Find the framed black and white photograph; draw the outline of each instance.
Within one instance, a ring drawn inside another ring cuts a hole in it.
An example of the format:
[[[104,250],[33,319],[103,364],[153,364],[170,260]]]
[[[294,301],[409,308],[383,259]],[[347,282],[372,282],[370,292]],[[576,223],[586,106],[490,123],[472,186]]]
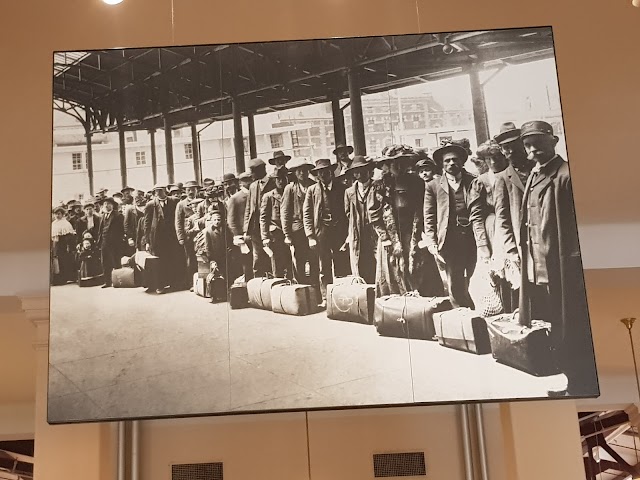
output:
[[[53,423],[365,407],[592,397],[599,395],[551,27],[526,28],[388,36],[62,52],[54,53],[48,421]]]

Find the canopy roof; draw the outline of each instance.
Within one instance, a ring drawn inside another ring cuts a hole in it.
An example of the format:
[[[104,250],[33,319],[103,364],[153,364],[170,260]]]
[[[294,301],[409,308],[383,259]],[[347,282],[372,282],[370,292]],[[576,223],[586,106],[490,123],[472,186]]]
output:
[[[53,92],[56,109],[84,109],[82,117],[88,119],[91,130],[115,130],[119,125],[130,130],[163,128],[165,116],[173,126],[232,118],[232,99],[236,99],[243,113],[260,113],[325,102],[332,98],[348,98],[347,71],[357,69],[360,73],[361,90],[364,94],[378,92],[463,73],[473,65],[481,68],[532,61],[553,56],[553,38],[550,27],[430,34],[198,46],[149,48],[55,53]]]

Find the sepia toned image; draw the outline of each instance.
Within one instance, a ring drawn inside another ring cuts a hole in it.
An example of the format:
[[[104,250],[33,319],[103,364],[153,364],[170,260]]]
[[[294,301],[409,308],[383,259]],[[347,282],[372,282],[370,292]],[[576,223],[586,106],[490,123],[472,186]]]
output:
[[[551,28],[536,28],[296,41],[67,52],[54,54],[51,249],[51,300],[48,411],[49,423],[297,410],[597,396],[598,389]]]

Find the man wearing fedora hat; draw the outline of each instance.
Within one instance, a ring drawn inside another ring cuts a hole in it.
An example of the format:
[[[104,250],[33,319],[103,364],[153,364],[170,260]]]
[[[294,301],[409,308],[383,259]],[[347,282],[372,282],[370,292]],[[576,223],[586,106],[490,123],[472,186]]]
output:
[[[349,146],[343,143],[339,143],[332,152],[336,157],[336,165],[335,177],[347,186],[350,186],[353,180],[347,173],[348,168],[350,167],[353,160],[350,156],[354,150],[352,146]]]
[[[465,171],[463,167],[468,157],[468,150],[462,144],[450,143],[437,149],[433,154],[434,161],[443,165],[443,176],[438,180],[433,180],[426,185],[424,200],[424,238],[428,251],[444,266],[451,302],[454,307],[474,307],[468,292],[468,281],[473,273],[477,259],[476,246],[470,213],[470,203],[472,199],[472,189],[475,179],[473,175]]]
[[[309,177],[309,172],[315,166],[305,158],[294,158],[287,163],[286,167],[291,174],[291,182],[287,184],[284,190],[281,207],[281,220],[286,244],[290,245],[295,263],[294,274],[297,282],[303,284],[310,284],[312,278],[317,284],[318,274],[318,268],[317,261],[310,249],[304,230],[304,222],[303,213],[305,196],[308,188],[315,183]],[[306,274],[308,263],[310,275]]]
[[[550,334],[553,351],[561,371],[566,375],[568,381],[567,392],[571,395],[585,395],[597,391],[597,382],[584,281],[569,166],[554,150],[558,140],[551,125],[543,121],[531,121],[521,125],[521,137],[528,157],[536,163],[526,184],[522,208],[522,223],[520,231],[520,243],[522,254],[522,282],[520,300],[520,324],[529,326],[532,320],[544,320],[551,324]]]
[[[178,241],[183,248],[186,264],[186,270],[185,285],[192,289],[192,282],[193,274],[197,272],[197,261],[193,241],[194,234],[189,233],[187,226],[187,219],[193,215],[196,207],[194,201],[200,188],[198,182],[194,181],[188,181],[184,186],[186,190],[186,198],[178,201],[175,212],[175,229]]]
[[[291,156],[287,155],[282,151],[275,151],[272,157],[268,161],[270,165],[274,165],[275,169],[278,170],[286,166],[286,164],[291,158]]]
[[[349,248],[352,274],[362,278],[369,284],[375,284],[377,234],[370,220],[368,212],[369,196],[374,194],[374,187],[372,179],[374,164],[371,158],[363,156],[355,156],[350,167],[346,170],[354,179],[353,183],[345,192],[345,208],[348,218],[348,232],[347,241]]]
[[[342,277],[350,274],[350,265],[345,245],[347,234],[348,224],[344,207],[344,196],[345,188],[343,184],[334,181],[336,164],[332,163],[330,159],[318,159],[311,171],[318,178],[318,182],[308,188],[303,207],[303,217],[305,232],[308,239],[310,248],[315,249],[319,262],[319,280],[312,279],[312,284],[320,286],[324,306],[326,302],[327,285],[333,282],[334,272],[336,277]]]
[[[158,282],[156,293],[161,294],[165,292],[166,287],[170,286],[174,289],[184,288],[185,271],[186,267],[184,257],[183,248],[178,241],[175,228],[175,215],[177,202],[175,198],[167,196],[166,186],[158,184],[154,188],[154,198],[145,206],[144,221],[144,235],[146,242],[146,250],[153,255],[159,257]]]
[[[117,203],[111,196],[104,199],[104,206],[105,212],[100,223],[100,227],[97,244],[101,251],[101,256],[105,283],[103,288],[112,287],[112,269],[120,267],[120,259],[122,255],[122,251],[124,235],[124,223],[122,214],[117,211]]]
[[[275,188],[264,195],[262,199],[260,213],[260,227],[263,246],[270,249],[273,253],[271,257],[271,265],[273,274],[279,278],[293,279],[291,252],[284,240],[284,234],[282,229],[281,210],[281,206],[283,193],[288,181],[288,174],[287,169],[283,168],[275,169],[271,176],[275,182]]]
[[[249,189],[245,211],[244,226],[245,242],[251,245],[253,256],[253,273],[255,277],[264,276],[270,271],[270,261],[263,248],[260,230],[260,208],[263,195],[275,187],[273,179],[268,178],[266,174],[266,165],[261,159],[255,158],[250,160],[249,167],[254,180]]]

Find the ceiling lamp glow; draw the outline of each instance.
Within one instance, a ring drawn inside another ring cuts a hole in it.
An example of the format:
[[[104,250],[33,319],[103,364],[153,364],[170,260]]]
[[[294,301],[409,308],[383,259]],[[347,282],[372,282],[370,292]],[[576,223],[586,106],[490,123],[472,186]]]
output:
[[[124,0],[103,0],[103,2],[109,5],[116,5],[122,2]]]
[[[632,5],[636,7],[640,7],[640,0],[632,0]]]

